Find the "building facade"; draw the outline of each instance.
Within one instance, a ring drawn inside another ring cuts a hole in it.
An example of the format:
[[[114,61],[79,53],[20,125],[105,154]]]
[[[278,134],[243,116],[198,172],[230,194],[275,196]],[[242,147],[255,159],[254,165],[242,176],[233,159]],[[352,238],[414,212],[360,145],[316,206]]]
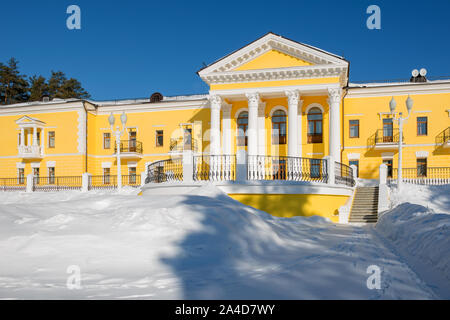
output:
[[[330,155],[335,161],[357,166],[359,177],[367,179],[377,179],[380,164],[385,163],[389,168],[389,174],[396,174],[399,138],[398,127],[389,110],[389,103],[393,97],[397,103],[397,111],[407,115],[405,101],[409,95],[415,103],[404,129],[403,140],[404,146],[403,167],[415,170],[426,167],[450,167],[450,80],[364,84],[352,84],[348,79],[349,62],[343,58],[316,48],[270,33],[200,70],[197,75],[210,86],[209,94],[169,97],[156,94],[147,99],[112,101],[97,101],[72,99],[31,102],[0,107],[0,133],[2,144],[0,151],[0,177],[23,179],[30,174],[41,176],[77,176],[87,172],[95,176],[113,176],[117,172],[115,136],[107,119],[112,112],[120,125],[120,113],[126,112],[128,119],[120,142],[122,156],[121,167],[122,174],[133,176],[146,171],[150,163],[178,155],[188,148],[197,154],[232,155],[243,149],[249,155],[258,155],[320,159]]]

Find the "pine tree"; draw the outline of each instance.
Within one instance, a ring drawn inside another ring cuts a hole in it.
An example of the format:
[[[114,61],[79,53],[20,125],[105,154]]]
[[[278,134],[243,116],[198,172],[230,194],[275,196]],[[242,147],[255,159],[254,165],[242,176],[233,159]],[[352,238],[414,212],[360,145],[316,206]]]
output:
[[[82,87],[80,82],[73,78],[67,79],[66,75],[60,71],[55,72],[53,71],[48,83],[48,89],[49,93],[52,98],[59,98],[64,99],[73,98],[86,99],[90,97],[89,93]]]
[[[15,58],[11,58],[6,65],[1,63],[0,64],[0,90],[1,104],[9,104],[23,102],[27,101],[29,97],[28,93],[28,89],[29,85],[27,81],[25,76],[20,74],[18,67],[18,62]]]
[[[30,77],[29,81],[30,85],[30,94],[29,101],[40,101],[42,97],[44,94],[48,94],[49,88],[45,78],[43,76],[39,76],[33,75],[35,76]]]

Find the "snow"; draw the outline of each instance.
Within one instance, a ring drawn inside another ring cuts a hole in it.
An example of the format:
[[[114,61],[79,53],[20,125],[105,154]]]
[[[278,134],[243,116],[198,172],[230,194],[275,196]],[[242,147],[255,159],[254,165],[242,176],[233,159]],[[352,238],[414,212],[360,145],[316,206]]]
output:
[[[421,276],[439,294],[443,297],[450,298],[450,185],[438,186],[425,186],[410,184],[405,184],[401,192],[393,189],[391,193],[391,200],[394,208],[382,215],[375,229],[393,244],[396,250]]]
[[[190,194],[175,196],[147,195],[137,197],[138,190],[130,188],[120,193],[114,192],[0,193],[0,298],[6,299],[263,299],[433,299],[445,297],[445,291],[428,284],[397,251],[394,242],[388,242],[388,234],[369,226],[362,227],[334,224],[321,217],[277,218],[233,200],[209,183]],[[67,268],[74,265],[80,267],[82,289],[69,290],[66,285],[68,277]],[[367,289],[367,267],[377,265],[381,270],[381,289]],[[393,213],[386,213],[386,219]]]

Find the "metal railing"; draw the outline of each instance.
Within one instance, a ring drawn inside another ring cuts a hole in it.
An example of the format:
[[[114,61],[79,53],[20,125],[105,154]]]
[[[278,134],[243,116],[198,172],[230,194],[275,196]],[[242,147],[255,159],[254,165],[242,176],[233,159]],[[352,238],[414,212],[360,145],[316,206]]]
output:
[[[322,143],[323,141],[323,137],[322,133],[308,133],[307,136],[307,143]]]
[[[393,129],[379,129],[376,131],[375,138],[375,144],[390,143],[398,143],[400,139],[399,131],[398,127]]]
[[[26,189],[26,178],[24,177],[20,177],[18,178],[0,178],[0,191],[25,191]]]
[[[82,186],[82,176],[46,176],[48,177],[34,176],[33,179],[33,191],[44,191],[49,192],[54,191],[77,190],[81,190]]]
[[[448,127],[436,136],[436,144],[440,145],[446,143],[450,140],[450,127]]]
[[[141,154],[143,153],[143,149],[142,142],[135,140],[121,140],[120,143],[120,152],[123,153],[137,153]],[[118,152],[117,151],[117,142],[115,146],[114,153]]]
[[[178,138],[178,139],[171,138],[169,148],[170,151],[183,152],[181,151],[190,150],[196,152],[198,151],[198,145],[196,140],[191,138],[190,141],[186,141],[182,138]]]
[[[125,186],[129,186],[137,188],[141,186],[141,176],[136,174],[132,175],[122,175],[122,185]]]
[[[194,156],[193,165],[193,177],[194,181],[219,181],[236,180],[236,155],[202,155],[200,156]]]
[[[169,159],[157,161],[149,165],[147,171],[147,176],[146,183],[156,183],[176,181],[183,181],[183,162],[182,158],[175,158],[173,159]]]
[[[117,175],[91,175],[93,176],[89,176],[89,180],[88,187],[89,190],[96,190],[113,189],[117,188]]]
[[[353,171],[351,167],[345,164],[339,162],[335,162],[335,183],[338,184],[343,184],[352,187],[355,185],[355,179],[353,175]]]
[[[402,168],[402,181],[407,183],[427,185],[437,185],[450,184],[450,167],[428,167],[420,166],[415,168]],[[392,177],[388,177],[389,184],[393,184],[397,182],[398,174],[398,168],[392,168]]]
[[[327,183],[328,179],[328,173],[327,160],[323,159],[317,159],[296,157],[276,156],[248,156],[248,180],[281,180],[304,181],[310,181]]]

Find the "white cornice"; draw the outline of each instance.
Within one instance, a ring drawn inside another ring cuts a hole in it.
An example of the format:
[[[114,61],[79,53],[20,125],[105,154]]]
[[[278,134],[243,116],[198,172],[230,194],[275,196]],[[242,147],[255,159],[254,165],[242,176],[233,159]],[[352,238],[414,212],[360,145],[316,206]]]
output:
[[[346,98],[376,97],[388,96],[405,95],[412,94],[410,95],[423,94],[450,93],[450,80],[449,82],[429,83],[412,83],[393,85],[386,84],[386,86],[362,87],[352,87],[348,88],[348,92]]]

